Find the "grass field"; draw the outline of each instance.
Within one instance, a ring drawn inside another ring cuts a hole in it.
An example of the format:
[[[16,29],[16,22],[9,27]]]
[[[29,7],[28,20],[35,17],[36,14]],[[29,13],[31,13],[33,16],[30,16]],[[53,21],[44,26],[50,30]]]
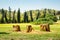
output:
[[[20,25],[22,31],[20,32],[13,32],[12,29],[12,25],[17,25],[17,24],[0,24],[0,40],[60,40],[60,24],[59,24],[60,22],[58,20],[59,23],[57,24],[50,25],[51,32],[46,32],[40,31],[40,25],[35,25],[28,23],[22,23],[18,24],[19,25]],[[30,24],[30,26],[31,24],[34,29],[32,32],[28,33],[26,33],[26,26]]]

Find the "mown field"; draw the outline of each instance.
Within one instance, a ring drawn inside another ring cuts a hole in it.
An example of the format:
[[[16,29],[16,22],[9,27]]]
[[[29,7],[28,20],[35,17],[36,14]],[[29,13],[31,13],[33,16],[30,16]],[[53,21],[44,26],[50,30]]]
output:
[[[30,24],[31,23],[21,23],[17,25],[21,25],[20,26],[21,28],[21,32],[14,32],[12,31],[13,27],[12,26],[17,24],[0,24],[0,40],[60,40],[60,22],[58,20],[59,23],[51,25],[50,26],[51,32],[48,32],[40,31],[40,25],[35,25],[31,24],[34,29],[32,32],[28,33],[26,33],[26,26]]]

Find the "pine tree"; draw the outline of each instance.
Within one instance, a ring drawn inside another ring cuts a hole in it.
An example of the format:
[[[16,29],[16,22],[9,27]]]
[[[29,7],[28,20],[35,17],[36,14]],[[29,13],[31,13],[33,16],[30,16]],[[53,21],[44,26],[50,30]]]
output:
[[[14,10],[13,15],[13,23],[15,23],[15,16],[16,10]]]
[[[40,11],[38,9],[38,13],[36,19],[37,20],[38,19],[40,15]]]
[[[4,23],[4,10],[3,7],[1,11],[2,15],[1,23]]]
[[[28,22],[28,17],[27,12],[24,12],[24,22]]]
[[[17,17],[18,23],[20,23],[20,7],[18,10]]]
[[[44,18],[46,15],[46,10],[48,9],[44,9]]]
[[[31,21],[33,21],[32,12],[32,10],[30,10],[30,15]]]
[[[11,8],[9,6],[9,23],[11,23]]]
[[[5,19],[6,23],[8,23],[7,14],[7,10],[3,13],[5,13]]]
[[[55,11],[54,9],[54,14],[56,17]]]

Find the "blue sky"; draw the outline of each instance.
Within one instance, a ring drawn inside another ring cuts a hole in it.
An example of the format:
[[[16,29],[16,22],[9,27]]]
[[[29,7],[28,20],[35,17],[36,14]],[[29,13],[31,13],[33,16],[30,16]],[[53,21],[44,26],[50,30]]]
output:
[[[10,6],[12,10],[17,10],[19,7],[21,10],[21,12],[29,10],[43,9],[42,8],[44,9],[45,8],[53,9],[60,10],[60,0],[0,0],[0,10],[1,8],[8,9],[9,5]]]

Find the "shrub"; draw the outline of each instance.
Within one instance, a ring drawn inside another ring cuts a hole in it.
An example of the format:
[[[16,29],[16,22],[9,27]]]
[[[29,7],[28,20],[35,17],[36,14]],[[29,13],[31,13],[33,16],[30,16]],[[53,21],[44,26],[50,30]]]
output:
[[[53,24],[54,21],[48,18],[39,18],[39,19],[33,22],[33,24],[37,24],[35,25],[39,24],[37,25],[42,24],[48,23],[49,24]]]
[[[57,20],[58,20],[56,16],[52,14],[48,14],[47,13],[46,18],[48,18],[52,20],[55,22],[57,22]]]
[[[51,14],[46,14],[46,16],[45,17],[41,17],[34,21],[33,24],[44,24],[48,23],[49,24],[53,24],[53,22],[57,22],[57,17],[55,15]]]

